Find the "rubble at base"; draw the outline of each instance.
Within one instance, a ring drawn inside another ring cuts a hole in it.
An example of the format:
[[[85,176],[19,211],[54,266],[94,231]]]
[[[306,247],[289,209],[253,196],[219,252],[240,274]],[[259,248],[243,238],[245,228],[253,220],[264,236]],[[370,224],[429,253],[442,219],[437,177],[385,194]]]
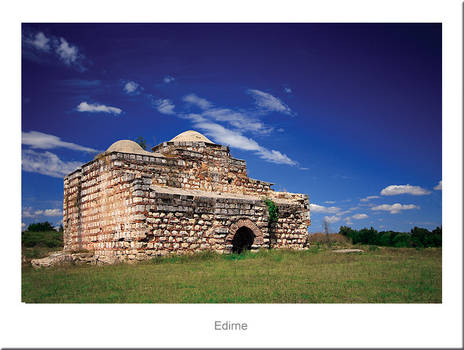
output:
[[[92,253],[86,252],[75,253],[71,252],[61,251],[52,254],[44,258],[36,259],[31,259],[31,264],[33,268],[47,267],[63,265],[85,265],[83,264],[96,265],[111,264],[115,263],[115,259],[111,257],[107,256],[97,256]]]

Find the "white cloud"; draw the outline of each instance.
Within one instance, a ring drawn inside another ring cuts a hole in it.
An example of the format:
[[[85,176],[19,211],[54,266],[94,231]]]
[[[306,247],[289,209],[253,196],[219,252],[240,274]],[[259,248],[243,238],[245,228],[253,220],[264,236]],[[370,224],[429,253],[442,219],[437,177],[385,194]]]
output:
[[[209,101],[194,94],[191,94],[184,96],[183,101],[189,103],[198,107],[204,111],[201,115],[202,116],[218,122],[225,122],[242,132],[250,131],[251,132],[261,134],[269,134],[274,129],[266,125],[258,119],[250,114],[250,112],[225,108],[213,108],[213,104]]]
[[[156,109],[161,113],[170,115],[175,114],[174,110],[175,106],[169,99],[159,99],[154,102],[155,104]]]
[[[347,217],[344,219],[347,225],[353,225],[353,220],[352,222],[351,217]]]
[[[26,225],[23,221],[21,224],[21,231],[24,231],[26,229]]]
[[[244,131],[251,131],[263,134],[269,133],[272,129],[266,126],[254,117],[251,117],[244,113],[225,108],[213,108],[213,104],[207,100],[194,94],[190,94],[183,97],[183,101],[196,106],[203,110],[200,114],[192,113],[183,114],[174,112],[175,105],[169,99],[160,99],[153,102],[160,113],[174,115],[181,118],[190,120],[196,128],[201,129],[203,132],[217,143],[240,149],[247,151],[251,151],[266,161],[278,164],[284,164],[294,166],[299,164],[280,151],[266,148],[260,145],[253,139],[243,135]],[[233,130],[227,128],[215,122],[227,122],[236,129]]]
[[[296,162],[291,159],[286,155],[281,153],[281,152],[274,150],[268,150],[265,148],[261,147],[261,148],[257,153],[260,157],[261,158],[268,161],[273,163],[284,164],[293,166],[297,165],[297,162]]]
[[[25,218],[31,218],[35,216],[33,212],[31,207],[25,207],[27,208],[23,208],[22,213],[22,217]]]
[[[310,211],[314,212],[315,213],[332,213],[330,214],[339,213],[341,209],[341,208],[333,206],[332,207],[328,207],[312,203],[310,205]]]
[[[337,203],[334,201],[326,201],[323,203],[332,204]]]
[[[143,88],[137,83],[133,81],[128,81],[124,86],[123,90],[128,94],[132,95],[136,95],[140,94],[141,90],[143,90]]]
[[[434,190],[442,190],[442,180],[440,180],[438,184],[434,187]]]
[[[372,195],[374,196],[368,196],[364,198],[361,198],[360,201],[362,202],[366,202],[370,200],[371,199],[381,198],[379,197],[381,196]]]
[[[427,195],[431,193],[431,192],[419,186],[413,186],[408,184],[406,185],[391,185],[381,190],[381,195],[387,196],[404,194],[419,195]]]
[[[96,104],[90,104],[84,101],[80,103],[77,107],[77,111],[82,112],[98,113],[99,112],[108,113],[117,115],[121,114],[122,110],[120,108],[103,105],[95,103]]]
[[[246,137],[235,131],[226,128],[216,123],[206,121],[202,118],[199,118],[200,121],[195,123],[195,126],[203,130],[207,136],[212,137],[217,143],[231,146],[240,149],[250,151],[260,151],[262,148],[257,142],[251,139]]]
[[[80,162],[72,161],[68,162],[60,160],[58,156],[53,153],[47,151],[43,153],[36,152],[32,150],[22,150],[22,170],[37,173],[54,177],[61,178],[66,175],[77,169],[77,168],[83,164]]]
[[[23,49],[22,51],[23,57],[27,58],[39,63],[44,63],[50,61],[48,60],[54,56],[51,54],[55,53],[57,59],[64,63],[66,66],[74,68],[80,71],[85,71],[83,64],[85,57],[79,50],[77,46],[69,43],[65,38],[49,35],[48,37],[42,32],[33,32],[27,29],[23,33]]]
[[[284,91],[289,94],[292,93],[292,89],[288,87],[284,87]]]
[[[190,114],[189,118],[193,120],[196,127],[202,129],[206,135],[214,139],[217,143],[226,145],[248,151],[253,151],[261,158],[269,162],[276,163],[276,164],[297,165],[297,163],[281,152],[274,150],[270,150],[259,145],[256,141],[241,134],[240,132],[228,129],[219,124],[208,121],[200,115]]]
[[[354,219],[359,220],[368,218],[368,215],[363,213],[361,214],[356,214],[351,217]]]
[[[371,210],[378,211],[388,211],[392,214],[396,214],[403,210],[421,209],[419,208],[421,207],[411,204],[404,204],[396,203],[392,205],[386,204],[385,204],[377,206],[371,208]]]
[[[78,58],[78,49],[75,45],[70,45],[64,38],[60,38],[60,43],[58,47],[56,48],[56,52],[61,59],[66,65],[70,65],[74,63],[75,63]]]
[[[174,77],[170,76],[166,76],[163,78],[163,82],[167,84],[168,84],[174,81],[175,79]]]
[[[30,207],[25,207],[27,208],[23,208],[22,215],[23,218],[34,218],[40,216],[46,216],[51,217],[60,216],[64,215],[62,209],[44,209],[34,210]]]
[[[284,104],[281,100],[268,93],[259,90],[253,89],[246,90],[255,100],[257,106],[264,109],[268,111],[273,111],[282,113],[290,115],[294,114],[288,106]]]
[[[44,215],[47,216],[59,216],[63,215],[63,211],[60,209],[48,209],[44,210]]]
[[[249,116],[244,113],[225,108],[215,108],[204,111],[201,115],[216,120],[214,121],[226,122],[243,132],[246,131],[256,132],[262,134],[266,134],[270,133],[273,129],[264,125],[264,124],[255,118]]]
[[[342,219],[338,216],[326,216],[325,215],[324,220],[329,223],[334,223],[339,221]]]
[[[192,93],[193,94],[189,94],[183,97],[183,101],[191,104],[195,105],[204,110],[206,110],[212,107],[214,105],[207,100],[203,98],[198,97],[197,95]]]
[[[37,49],[44,51],[49,51],[50,49],[50,44],[49,46],[50,39],[45,36],[44,33],[41,32],[37,32],[33,40],[29,40],[29,43],[35,47]]]
[[[31,131],[29,132],[22,132],[22,144],[27,145],[34,149],[46,149],[61,148],[65,148],[78,151],[97,153],[98,151],[92,148],[81,146],[73,143],[62,141],[59,137],[49,134],[47,134],[35,131]]]

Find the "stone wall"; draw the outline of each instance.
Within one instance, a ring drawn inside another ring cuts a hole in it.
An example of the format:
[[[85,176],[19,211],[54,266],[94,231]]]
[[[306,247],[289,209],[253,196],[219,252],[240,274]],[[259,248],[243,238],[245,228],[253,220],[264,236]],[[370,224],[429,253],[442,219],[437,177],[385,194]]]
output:
[[[119,260],[142,260],[152,256],[173,253],[184,253],[205,250],[214,250],[220,252],[231,252],[233,236],[240,227],[247,227],[254,235],[252,250],[264,247],[303,249],[306,245],[307,227],[310,223],[308,195],[272,191],[270,183],[247,178],[245,161],[232,158],[227,147],[207,144],[184,145],[164,143],[156,150],[165,156],[149,156],[115,152],[102,154],[64,178],[64,215],[65,251],[88,250],[99,256],[107,256]],[[279,209],[279,219],[277,223],[269,225],[265,198],[273,198]]]

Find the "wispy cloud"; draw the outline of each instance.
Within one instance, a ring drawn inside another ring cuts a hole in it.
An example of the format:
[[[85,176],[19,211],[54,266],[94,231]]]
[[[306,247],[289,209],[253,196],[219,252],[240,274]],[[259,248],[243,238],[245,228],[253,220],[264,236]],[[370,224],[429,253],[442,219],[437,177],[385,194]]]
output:
[[[442,180],[440,180],[438,184],[432,189],[436,190],[442,190]]]
[[[68,43],[64,38],[60,38],[60,43],[56,48],[56,52],[60,58],[65,64],[69,66],[76,62],[79,56],[79,51],[77,47]]]
[[[77,151],[81,151],[95,153],[100,152],[92,148],[83,146],[69,142],[62,141],[60,137],[53,135],[35,131],[31,131],[29,132],[22,132],[22,144],[29,146],[34,149],[44,149],[65,148]]]
[[[143,89],[140,85],[134,81],[129,81],[125,83],[123,89],[127,94],[132,95],[139,95]]]
[[[358,220],[364,219],[368,218],[368,215],[364,213],[360,213],[362,214],[356,214],[351,216],[351,218]]]
[[[183,101],[200,108],[203,111],[200,115],[211,120],[219,122],[226,122],[231,126],[242,132],[251,132],[263,135],[264,134],[269,134],[274,128],[267,126],[256,117],[251,115],[251,113],[246,111],[215,107],[211,102],[194,94],[190,94],[183,97]]]
[[[289,94],[292,93],[292,89],[289,87],[284,87],[284,91]]]
[[[228,129],[219,124],[205,120],[203,117],[196,115],[190,115],[190,118],[194,121],[194,125],[203,131],[208,136],[212,138],[215,142],[247,151],[254,151],[256,155],[265,160],[272,163],[296,166],[298,163],[290,158],[286,155],[276,150],[270,150],[259,145],[256,141],[241,134],[240,132]]]
[[[55,57],[65,65],[81,71],[87,70],[84,65],[85,57],[76,45],[69,42],[64,38],[51,35],[47,35],[40,31],[38,32],[34,32],[27,29],[23,33],[23,57],[31,59],[40,62],[45,61],[49,58]]]
[[[310,206],[310,211],[316,213],[332,213],[330,214],[339,213],[341,210],[341,208],[333,206],[332,207],[328,207],[320,205],[313,203],[311,203]]]
[[[344,218],[344,219],[347,225],[353,225],[353,221],[352,221],[351,217],[348,217]]]
[[[31,150],[22,150],[22,168],[24,171],[37,173],[54,177],[61,178],[75,170],[83,164],[81,162],[72,161],[68,162],[60,160],[56,154],[47,151],[43,153],[38,152]]]
[[[324,203],[328,204],[332,204],[336,203],[336,201],[332,201],[328,200],[329,201],[324,201]]]
[[[117,115],[121,114],[122,110],[119,108],[96,103],[92,104],[90,104],[85,101],[79,104],[76,109],[80,112],[99,113],[107,113]]]
[[[290,115],[294,115],[294,112],[284,103],[278,98],[268,93],[259,90],[253,89],[248,89],[247,92],[255,99],[255,103],[258,107],[263,109],[267,111],[278,112]]]
[[[392,214],[396,214],[399,213],[404,210],[420,209],[420,207],[416,205],[412,204],[404,204],[396,203],[391,205],[389,204],[384,204],[377,206],[371,208],[371,210],[378,211],[388,211]]]
[[[364,198],[361,198],[360,201],[363,202],[367,202],[372,199],[376,199],[381,197],[379,196],[374,195],[372,196],[368,196]]]
[[[221,125],[201,119],[197,119],[197,121],[194,121],[195,126],[200,129],[204,131],[206,135],[211,137],[218,143],[231,146],[240,149],[248,151],[260,151],[261,147],[257,142],[249,138],[244,136],[237,132],[226,128]]]
[[[408,184],[406,185],[391,185],[381,190],[381,195],[387,196],[404,194],[419,195],[427,195],[431,193],[430,191],[420,187],[421,186],[413,186]]]
[[[324,221],[328,222],[330,225],[330,223],[334,223],[339,221],[342,219],[338,216],[325,216],[324,219]]]
[[[33,46],[35,48],[42,51],[47,51],[47,53],[50,49],[50,39],[42,32],[38,32],[31,38],[26,38],[25,41],[29,44]]]
[[[40,216],[54,217],[63,215],[63,213],[62,209],[46,209],[34,210],[30,207],[25,207],[27,208],[23,208],[22,215],[23,218],[34,218]]]
[[[207,100],[203,98],[199,97],[195,94],[191,93],[183,97],[183,101],[189,103],[198,107],[204,110],[206,110],[214,106],[212,104]]]
[[[67,79],[59,81],[59,84],[62,86],[76,88],[90,88],[100,86],[101,82],[100,80],[95,80],[75,79]]]
[[[217,143],[247,151],[252,151],[259,157],[264,160],[272,163],[298,166],[298,163],[285,154],[275,149],[269,149],[260,145],[253,139],[244,135],[245,132],[253,132],[261,135],[270,133],[273,129],[267,126],[258,119],[243,112],[227,108],[223,108],[215,107],[213,103],[204,98],[200,97],[192,93],[183,97],[183,101],[190,105],[201,109],[196,113],[191,113],[187,107],[187,112],[180,112],[176,113],[174,110],[175,106],[171,100],[167,99],[158,99],[153,102],[157,110],[161,113],[169,115],[175,115],[180,118],[190,120],[195,128],[199,129]],[[221,122],[229,124],[232,128],[225,127]]]
[[[167,75],[169,76],[165,76],[163,79],[163,82],[166,84],[168,84],[176,80],[175,79],[175,78],[171,76]]]
[[[234,111],[230,109],[224,108],[216,108],[205,111],[202,115],[221,122],[226,122],[237,129],[242,131],[246,131],[255,132],[261,134],[267,134],[274,130],[270,127],[268,127],[263,123],[256,119],[245,114],[241,112]]]
[[[173,115],[175,114],[174,110],[175,106],[169,99],[159,99],[155,101],[154,102],[155,106],[158,111],[163,114]]]

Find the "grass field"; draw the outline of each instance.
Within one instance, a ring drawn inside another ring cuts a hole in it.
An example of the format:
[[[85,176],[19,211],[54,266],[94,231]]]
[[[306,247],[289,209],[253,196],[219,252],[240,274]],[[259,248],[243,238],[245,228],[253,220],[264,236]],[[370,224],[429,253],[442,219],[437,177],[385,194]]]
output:
[[[160,258],[136,264],[123,264],[108,266],[67,266],[36,270],[23,265],[22,278],[22,301],[30,303],[442,303],[441,248],[426,249],[361,247],[366,253],[337,254],[333,252],[331,246],[315,243],[309,251],[268,250],[238,255],[222,255],[207,253],[188,256]]]

